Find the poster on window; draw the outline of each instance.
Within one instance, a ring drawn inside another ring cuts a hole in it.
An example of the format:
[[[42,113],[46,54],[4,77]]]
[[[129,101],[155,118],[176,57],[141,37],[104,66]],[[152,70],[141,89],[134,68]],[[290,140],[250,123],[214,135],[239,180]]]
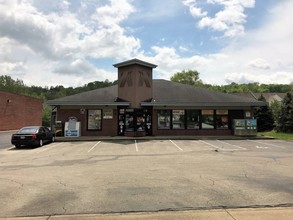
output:
[[[103,119],[113,119],[113,110],[111,109],[107,109],[103,110]]]
[[[235,119],[234,122],[234,128],[237,129],[245,129],[245,120],[241,119]]]
[[[101,129],[101,110],[88,110],[88,129],[91,130],[96,130]]]
[[[252,130],[256,130],[257,128],[257,120],[251,119],[247,119],[246,122],[246,128]]]

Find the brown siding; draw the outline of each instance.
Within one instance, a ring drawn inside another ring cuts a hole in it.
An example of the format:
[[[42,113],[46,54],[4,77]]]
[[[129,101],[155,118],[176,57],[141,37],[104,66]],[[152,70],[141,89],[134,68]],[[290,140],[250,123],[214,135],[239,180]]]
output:
[[[21,127],[33,125],[42,125],[42,100],[26,96],[19,95],[0,91],[0,130],[16,130],[21,128]]]
[[[122,67],[118,69],[118,97],[122,99],[130,102],[130,107],[133,108],[140,108],[140,104],[141,102],[152,98],[152,68],[147,67],[139,65],[132,65],[128,66]]]

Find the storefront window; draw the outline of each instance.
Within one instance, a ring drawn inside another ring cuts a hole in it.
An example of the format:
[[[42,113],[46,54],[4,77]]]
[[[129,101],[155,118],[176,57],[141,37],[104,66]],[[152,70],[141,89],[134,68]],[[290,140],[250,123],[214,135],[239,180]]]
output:
[[[171,114],[170,116],[171,111],[169,110],[159,110],[158,113],[158,129],[170,129],[170,124]]]
[[[88,130],[100,130],[101,128],[101,121],[102,111],[100,110],[88,110]]]
[[[219,129],[228,129],[228,110],[216,110],[216,128]]]
[[[201,126],[202,124],[202,129],[214,129],[214,110],[202,110],[202,121]]]
[[[145,116],[143,111],[141,110],[137,110],[136,113],[136,130],[139,131],[145,131]]]
[[[135,127],[134,121],[134,117],[133,113],[126,113],[125,118],[125,125],[126,131],[134,131],[134,125]]]
[[[185,129],[185,111],[183,110],[173,110],[172,113],[173,125],[173,129]]]
[[[188,110],[186,111],[187,115],[187,129],[199,129],[199,119],[200,111],[198,110]]]

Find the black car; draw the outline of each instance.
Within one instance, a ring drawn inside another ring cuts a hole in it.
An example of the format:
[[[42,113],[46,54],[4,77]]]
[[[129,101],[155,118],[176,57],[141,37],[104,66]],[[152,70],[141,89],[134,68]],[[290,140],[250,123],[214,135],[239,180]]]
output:
[[[11,143],[17,148],[21,147],[22,146],[43,146],[44,143],[53,142],[55,141],[55,133],[51,132],[47,127],[41,126],[27,126],[29,127],[24,127],[20,129],[17,133],[13,134],[11,138]]]

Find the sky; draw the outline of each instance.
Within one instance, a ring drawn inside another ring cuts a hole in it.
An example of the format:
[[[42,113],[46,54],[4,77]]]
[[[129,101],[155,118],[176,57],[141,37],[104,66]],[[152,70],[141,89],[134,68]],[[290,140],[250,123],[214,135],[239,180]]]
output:
[[[0,0],[0,74],[10,76],[14,79],[21,79],[26,85],[78,87],[93,81],[117,80],[117,69],[112,65],[135,58],[158,65],[152,74],[155,79],[168,79],[177,72],[185,70],[197,70],[202,81],[209,84],[222,85],[234,82],[239,83],[289,84],[293,82],[293,0],[288,0],[49,0]]]

